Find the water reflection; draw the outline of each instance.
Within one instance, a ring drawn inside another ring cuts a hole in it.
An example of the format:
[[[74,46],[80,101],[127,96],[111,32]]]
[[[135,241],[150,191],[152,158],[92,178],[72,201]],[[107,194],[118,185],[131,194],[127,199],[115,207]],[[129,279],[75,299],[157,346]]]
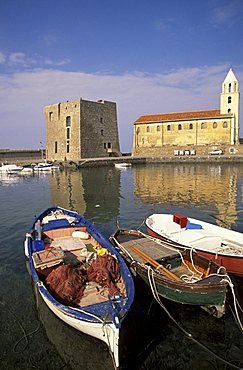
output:
[[[56,173],[55,176],[49,177],[51,196],[52,203],[72,210],[75,210],[93,222],[104,223],[108,225],[118,217],[120,204],[120,173],[112,168],[106,167],[100,168],[89,168],[78,171],[64,171]],[[102,214],[102,220],[100,217]]]
[[[204,210],[213,215],[217,215],[216,222],[221,226],[230,227],[236,223],[242,208],[242,203],[243,195],[242,186],[243,182],[242,177],[242,166],[217,165],[178,164],[164,164],[163,166],[157,165],[142,167],[135,167],[134,170],[135,187],[134,191],[135,195],[141,199],[143,203],[148,204],[161,205],[165,204],[173,207],[176,206],[188,205],[190,207],[199,207]]]
[[[41,318],[43,325],[38,332],[29,337],[29,347],[20,353],[13,353],[13,348],[22,336],[21,326],[28,333],[32,332],[38,325],[35,302],[25,265],[23,246],[24,235],[33,220],[34,216],[53,204],[74,209],[95,223],[107,237],[114,231],[116,219],[125,227],[138,227],[149,214],[161,212],[173,213],[178,211],[206,221],[222,224],[243,232],[243,176],[242,165],[176,164],[146,165],[133,166],[128,171],[118,171],[112,167],[83,169],[79,171],[62,171],[46,174],[37,174],[0,179],[0,199],[1,203],[0,226],[1,237],[0,272],[1,281],[0,290],[1,313],[0,318],[0,356],[2,368],[11,369],[46,369],[51,370],[88,368],[96,370],[99,362],[103,369],[113,368],[106,347],[89,337],[75,332],[51,314],[45,305]],[[136,303],[124,322],[121,334],[121,361],[125,370],[130,369],[150,370],[175,369],[225,369],[226,365],[206,353],[179,331],[160,307],[153,302],[148,292],[136,285]],[[179,322],[196,337],[214,351],[237,365],[242,364],[243,337],[229,309],[224,317],[219,320],[211,317],[199,308],[177,305],[171,303],[166,305]],[[234,281],[238,300],[243,308],[243,279]]]

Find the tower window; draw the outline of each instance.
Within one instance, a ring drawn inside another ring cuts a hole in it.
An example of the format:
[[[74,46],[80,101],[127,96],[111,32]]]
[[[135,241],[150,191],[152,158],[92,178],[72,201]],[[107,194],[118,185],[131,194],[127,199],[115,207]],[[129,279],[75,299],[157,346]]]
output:
[[[232,97],[228,97],[228,103],[229,105],[232,101]]]
[[[213,128],[217,128],[217,122],[213,122]]]
[[[104,121],[103,117],[100,117],[100,123],[102,123],[103,125]]]
[[[171,126],[169,125],[167,125],[167,131],[170,131],[171,130]]]
[[[223,128],[227,128],[228,126],[228,124],[225,120],[223,123]]]
[[[189,125],[189,129],[193,129],[193,124],[191,122]]]
[[[57,143],[58,145],[57,141],[55,141],[54,146],[54,152],[57,153],[58,146]]]
[[[53,112],[49,112],[49,121],[52,121],[53,119]]]
[[[70,149],[70,144],[71,143],[67,142],[66,152],[69,153]]]
[[[101,136],[105,135],[104,134],[104,130],[102,128],[101,132]]]
[[[180,123],[178,126],[178,130],[182,130],[182,125]]]
[[[104,149],[106,149],[106,143],[104,143]]]
[[[107,148],[111,148],[111,143],[109,141],[107,144]]]
[[[231,109],[229,107],[228,112],[229,113],[231,113]]]
[[[66,127],[71,126],[71,118],[72,117],[68,116],[66,118]]]
[[[70,127],[67,127],[67,139],[70,139]]]
[[[229,83],[229,92],[231,92],[231,83]]]
[[[157,132],[161,131],[160,130],[160,126],[157,126]]]
[[[150,128],[151,127],[147,126],[146,131],[149,132],[150,132]]]

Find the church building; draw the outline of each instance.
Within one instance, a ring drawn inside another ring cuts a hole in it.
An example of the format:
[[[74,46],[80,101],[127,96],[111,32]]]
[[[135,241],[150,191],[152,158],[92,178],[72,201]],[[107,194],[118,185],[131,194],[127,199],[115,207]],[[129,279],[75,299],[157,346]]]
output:
[[[240,126],[239,119],[240,99],[239,84],[231,67],[222,85],[222,91],[220,95],[220,109],[205,110],[185,112],[144,115],[139,117],[134,123],[133,156],[161,156],[186,155],[207,155],[216,151],[228,154],[234,154],[241,150],[239,143],[239,130]]]

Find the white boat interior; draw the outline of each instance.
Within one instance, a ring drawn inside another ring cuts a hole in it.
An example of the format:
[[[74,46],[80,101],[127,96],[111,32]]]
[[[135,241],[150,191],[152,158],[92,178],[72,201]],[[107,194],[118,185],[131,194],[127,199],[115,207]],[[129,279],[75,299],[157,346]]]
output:
[[[170,214],[154,214],[147,218],[146,223],[149,228],[160,235],[183,245],[193,247],[199,250],[206,250],[210,252],[238,256],[243,256],[243,237],[241,233],[237,232],[208,223],[191,218],[187,218],[187,222],[183,226],[180,222],[176,222],[174,215]]]

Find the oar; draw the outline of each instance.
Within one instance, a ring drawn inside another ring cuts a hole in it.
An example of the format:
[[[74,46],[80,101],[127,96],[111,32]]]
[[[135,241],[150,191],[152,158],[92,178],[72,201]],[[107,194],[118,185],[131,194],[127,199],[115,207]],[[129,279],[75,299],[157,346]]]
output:
[[[156,267],[158,271],[162,272],[163,274],[169,278],[177,281],[181,281],[181,279],[161,265],[156,261],[145,253],[141,251],[141,250],[134,246],[130,246],[131,249],[137,254],[141,257],[147,262],[149,262],[152,266]]]

